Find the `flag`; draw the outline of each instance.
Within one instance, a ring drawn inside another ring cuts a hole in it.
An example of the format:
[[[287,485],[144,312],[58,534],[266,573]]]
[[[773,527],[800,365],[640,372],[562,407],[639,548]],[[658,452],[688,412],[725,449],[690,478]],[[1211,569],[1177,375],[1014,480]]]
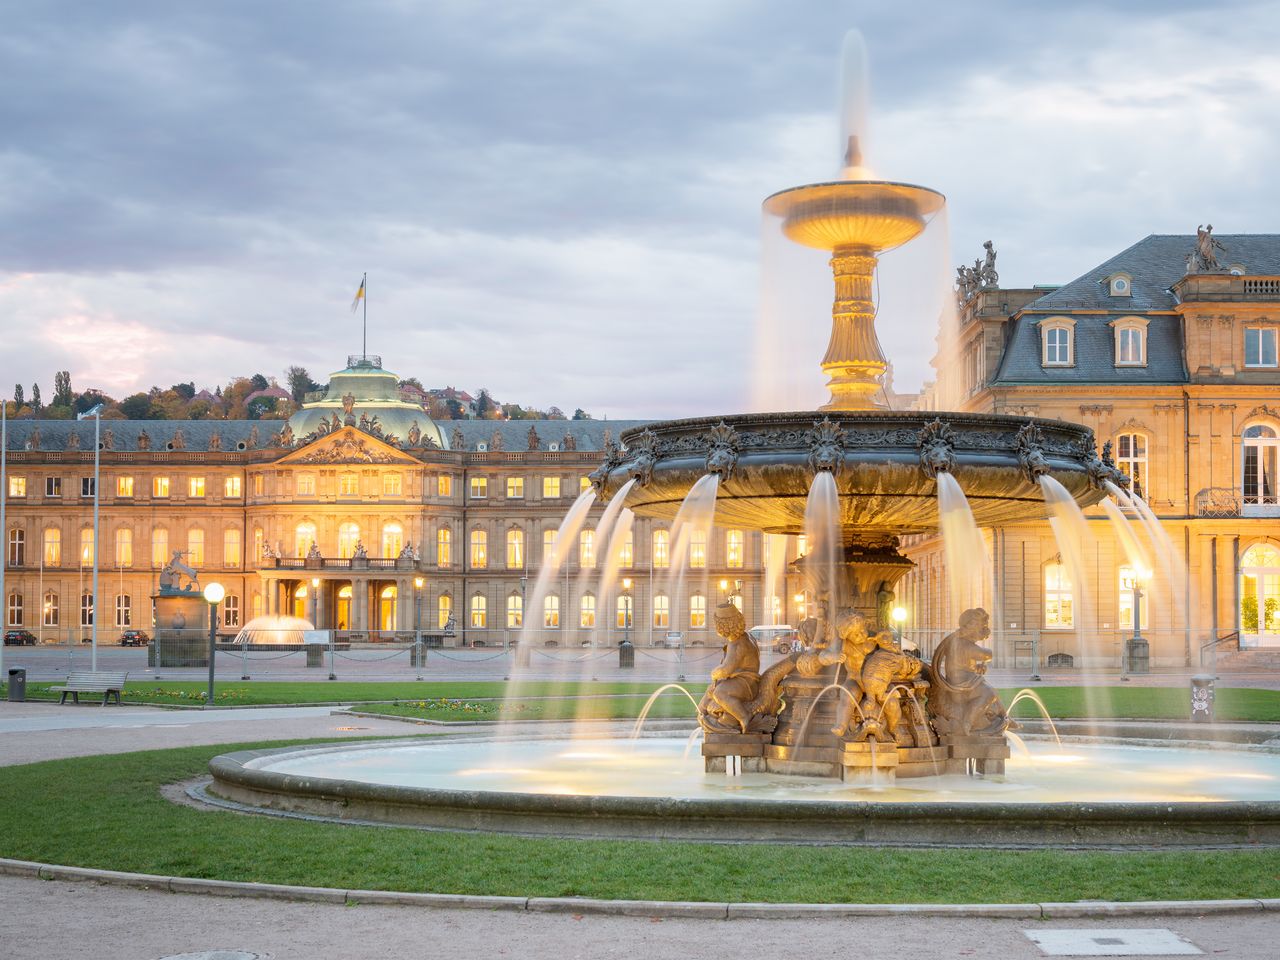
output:
[[[351,310],[354,314],[360,303],[365,297],[366,285],[366,278],[362,278],[361,283],[351,305]]]

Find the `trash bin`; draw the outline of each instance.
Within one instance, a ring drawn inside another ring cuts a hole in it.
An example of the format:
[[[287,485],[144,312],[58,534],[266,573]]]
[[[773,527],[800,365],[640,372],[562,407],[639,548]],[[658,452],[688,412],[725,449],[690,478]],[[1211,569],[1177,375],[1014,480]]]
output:
[[[633,644],[628,640],[624,639],[619,645],[618,651],[619,661],[619,668],[624,669],[630,669],[634,668],[635,662],[635,649]]]
[[[26,702],[26,670],[22,668],[13,668],[8,671],[8,681],[7,696],[9,702]]]
[[[1196,675],[1191,678],[1190,684],[1191,702],[1191,720],[1195,722],[1210,722],[1214,721],[1215,679],[1214,675]]]

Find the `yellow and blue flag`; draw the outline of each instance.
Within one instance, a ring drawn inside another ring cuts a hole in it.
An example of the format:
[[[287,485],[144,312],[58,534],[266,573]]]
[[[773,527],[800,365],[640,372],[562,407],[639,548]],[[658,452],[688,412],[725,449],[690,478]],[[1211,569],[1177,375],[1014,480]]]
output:
[[[355,312],[360,304],[361,301],[364,300],[366,292],[366,283],[367,277],[362,277],[361,283],[351,305],[351,311]]]

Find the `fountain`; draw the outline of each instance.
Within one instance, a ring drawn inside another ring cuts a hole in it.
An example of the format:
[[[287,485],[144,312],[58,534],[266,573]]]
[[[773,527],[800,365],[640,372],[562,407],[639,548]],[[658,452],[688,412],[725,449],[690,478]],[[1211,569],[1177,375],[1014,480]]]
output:
[[[1032,418],[987,414],[892,411],[875,406],[886,364],[875,330],[874,278],[879,254],[913,240],[946,204],[942,194],[926,187],[869,178],[855,132],[846,137],[844,179],[783,190],[763,201],[791,241],[829,252],[835,287],[830,340],[821,364],[831,397],[817,410],[675,420],[623,432],[557,533],[555,555],[577,534],[592,498],[609,506],[597,530],[600,549],[618,517],[645,516],[671,521],[674,588],[696,532],[716,525],[761,530],[770,544],[770,594],[775,589],[777,537],[805,533],[812,549],[796,563],[817,613],[798,626],[806,644],[765,668],[739,607],[727,601],[713,611],[724,653],[697,705],[699,728],[675,737],[608,740],[544,740],[503,731],[489,755],[472,739],[437,737],[426,743],[252,751],[214,758],[210,793],[226,800],[326,816],[438,827],[592,836],[855,843],[1020,845],[1239,844],[1280,842],[1280,756],[1232,751],[1026,743],[1011,757],[1009,713],[987,681],[989,617],[978,605],[965,610],[928,661],[900,647],[889,622],[896,584],[914,565],[901,551],[901,537],[943,529],[950,566],[985,567],[981,528],[1051,518],[1065,554],[1081,511],[1111,495],[1127,509],[1142,512],[1122,490],[1127,481],[1083,425]],[[557,569],[539,573],[533,610]],[[701,729],[701,763],[686,759]],[[616,573],[609,544],[605,576]]]

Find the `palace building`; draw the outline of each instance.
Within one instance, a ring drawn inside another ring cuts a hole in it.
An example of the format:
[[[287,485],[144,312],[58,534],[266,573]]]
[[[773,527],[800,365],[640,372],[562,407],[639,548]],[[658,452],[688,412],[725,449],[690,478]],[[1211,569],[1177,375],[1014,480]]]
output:
[[[1280,235],[1198,235],[1151,235],[1062,287],[970,290],[960,305],[955,329],[940,331],[936,383],[922,399],[927,408],[1035,416],[1089,425],[1150,506],[1164,535],[1153,535],[1139,522],[1136,535],[1152,566],[1149,582],[1139,582],[1139,627],[1150,644],[1152,665],[1193,668],[1217,655],[1250,663],[1250,649],[1280,647],[1280,492],[1277,470],[1280,447]],[[1115,668],[1122,644],[1134,631],[1134,568],[1102,508],[1086,510],[1088,531],[1080,543],[1088,581],[1078,585],[1048,522],[984,532],[993,569],[987,579],[975,577],[968,602],[990,608],[999,663],[1028,665],[1031,654]],[[934,536],[910,545],[917,567],[899,589],[920,633],[933,637],[952,628],[959,611],[941,584],[945,576],[942,544]],[[1270,662],[1265,653],[1252,656],[1254,663]]]

